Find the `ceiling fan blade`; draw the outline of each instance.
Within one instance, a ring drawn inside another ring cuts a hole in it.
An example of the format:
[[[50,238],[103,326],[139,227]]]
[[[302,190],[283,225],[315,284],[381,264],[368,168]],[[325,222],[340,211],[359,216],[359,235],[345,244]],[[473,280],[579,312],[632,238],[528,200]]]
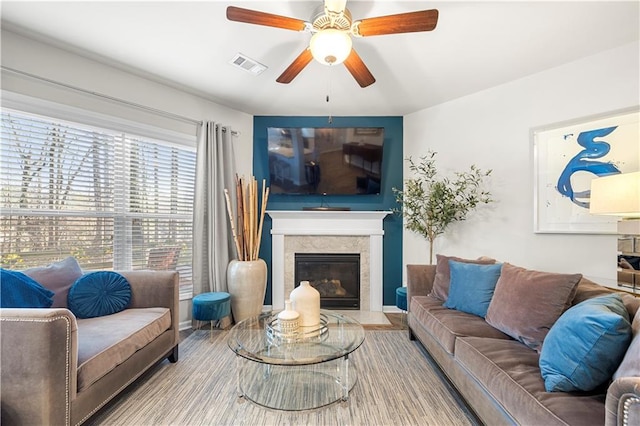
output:
[[[232,6],[228,6],[226,14],[228,20],[259,25],[260,25],[298,31],[303,31],[305,28],[305,21],[293,18],[247,9]]]
[[[287,84],[291,82],[311,61],[313,58],[311,51],[309,49],[305,49],[289,66],[277,79],[276,81],[280,83]]]
[[[414,32],[431,31],[436,27],[438,19],[438,9],[427,10],[391,15],[362,19],[357,25],[358,34],[364,37],[369,36],[391,34]]]
[[[358,54],[356,53],[355,49],[352,49],[350,54],[344,62],[345,66],[355,79],[362,88],[366,87],[372,84],[376,81],[375,79]]]

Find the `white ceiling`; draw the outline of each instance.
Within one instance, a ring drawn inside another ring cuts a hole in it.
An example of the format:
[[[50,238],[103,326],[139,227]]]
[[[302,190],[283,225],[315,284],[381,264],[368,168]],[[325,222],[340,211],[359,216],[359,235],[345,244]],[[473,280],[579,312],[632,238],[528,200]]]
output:
[[[640,1],[541,2],[505,1],[348,1],[347,6],[355,19],[434,8],[440,11],[438,27],[432,32],[379,36],[355,39],[354,47],[378,81],[362,90],[343,65],[328,67],[312,61],[288,86],[274,81],[307,45],[311,34],[227,21],[225,7],[232,5],[308,20],[319,1],[238,1],[182,2],[153,1],[131,2],[58,2],[2,1],[1,10],[3,28],[70,49],[133,72],[176,86],[230,107],[257,115],[403,115],[516,79],[640,39]],[[269,69],[257,77],[228,64],[238,51],[266,65]]]

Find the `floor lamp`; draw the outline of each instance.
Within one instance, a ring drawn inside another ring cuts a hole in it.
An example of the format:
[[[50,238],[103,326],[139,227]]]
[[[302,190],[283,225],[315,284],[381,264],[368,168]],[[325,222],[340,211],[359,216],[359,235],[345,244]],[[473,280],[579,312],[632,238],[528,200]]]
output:
[[[612,175],[596,178],[591,181],[590,214],[621,216],[617,224],[618,246],[617,265],[618,285],[631,288],[635,291],[640,285],[640,172],[635,172]]]

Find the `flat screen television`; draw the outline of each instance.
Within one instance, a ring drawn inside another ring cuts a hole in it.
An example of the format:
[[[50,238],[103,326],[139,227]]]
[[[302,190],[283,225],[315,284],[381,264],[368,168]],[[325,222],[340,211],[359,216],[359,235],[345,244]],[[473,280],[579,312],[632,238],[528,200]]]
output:
[[[349,127],[331,128],[293,127],[283,128],[270,127],[267,130],[270,189],[271,194],[334,195],[379,194],[382,180],[384,127]]]

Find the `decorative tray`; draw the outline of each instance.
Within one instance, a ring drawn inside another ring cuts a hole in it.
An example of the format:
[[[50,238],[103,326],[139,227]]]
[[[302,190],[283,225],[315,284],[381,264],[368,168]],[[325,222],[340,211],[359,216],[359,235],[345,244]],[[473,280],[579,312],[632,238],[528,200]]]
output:
[[[277,315],[274,315],[265,322],[265,331],[268,343],[276,345],[287,343],[318,342],[324,341],[328,336],[328,319],[326,315],[322,313],[320,315],[320,323],[315,326],[309,326],[305,327],[301,326],[294,332],[286,333],[282,332],[278,320]]]

